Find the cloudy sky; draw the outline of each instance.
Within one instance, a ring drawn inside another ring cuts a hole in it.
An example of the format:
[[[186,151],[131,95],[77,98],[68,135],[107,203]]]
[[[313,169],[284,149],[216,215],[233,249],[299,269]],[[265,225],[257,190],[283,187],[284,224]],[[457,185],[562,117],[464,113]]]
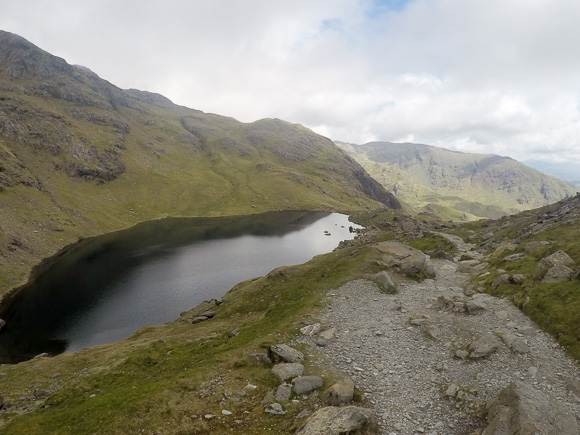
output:
[[[539,158],[580,162],[580,0],[237,0],[0,0],[0,29],[17,33],[40,47],[75,64],[82,64],[121,88],[135,88],[161,93],[176,103],[205,111],[234,117],[246,123],[265,117],[276,117],[304,125],[335,140],[362,143],[374,140],[409,141],[443,146],[455,150],[506,155],[521,160]]]

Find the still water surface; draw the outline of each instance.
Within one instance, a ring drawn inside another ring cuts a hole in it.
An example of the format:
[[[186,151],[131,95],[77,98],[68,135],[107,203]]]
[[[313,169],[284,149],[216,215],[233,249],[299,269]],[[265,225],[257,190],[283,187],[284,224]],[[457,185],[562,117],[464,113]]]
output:
[[[237,282],[266,274],[276,267],[303,263],[316,255],[332,251],[341,240],[353,239],[348,226],[354,226],[345,215],[316,212],[294,212],[269,213],[235,218],[190,219],[172,218],[140,224],[130,229],[84,240],[64,250],[38,267],[31,282],[2,307],[1,317],[7,321],[7,325],[0,335],[0,363],[26,359],[43,352],[55,354],[119,340],[128,336],[141,326],[161,324],[177,318],[182,311],[188,310],[205,300],[221,297]]]

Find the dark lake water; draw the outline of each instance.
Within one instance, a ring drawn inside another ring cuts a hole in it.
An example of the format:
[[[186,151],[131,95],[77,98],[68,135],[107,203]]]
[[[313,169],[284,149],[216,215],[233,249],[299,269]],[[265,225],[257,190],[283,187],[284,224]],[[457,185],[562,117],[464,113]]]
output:
[[[221,297],[238,282],[266,274],[276,267],[303,263],[316,255],[332,251],[340,241],[353,238],[348,226],[354,226],[345,215],[319,212],[301,212],[291,211],[241,217],[197,219],[171,218],[143,223],[129,229],[83,240],[65,249],[36,268],[31,281],[0,307],[0,317],[8,322],[0,333],[0,364],[28,359],[43,352],[53,355],[95,345],[113,342],[129,336],[139,327],[166,323],[205,300]]]

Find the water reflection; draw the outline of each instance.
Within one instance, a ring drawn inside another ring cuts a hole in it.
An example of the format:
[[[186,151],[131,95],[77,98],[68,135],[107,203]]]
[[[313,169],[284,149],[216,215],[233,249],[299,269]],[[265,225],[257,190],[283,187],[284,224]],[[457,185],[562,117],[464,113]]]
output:
[[[130,229],[84,240],[66,249],[37,268],[30,283],[1,307],[0,316],[8,322],[0,335],[0,363],[20,361],[44,352],[55,354],[118,340],[128,336],[139,327],[164,323],[178,317],[180,312],[189,309],[205,300],[221,296],[238,282],[265,274],[278,266],[302,263],[315,255],[331,251],[342,240],[352,238],[347,226],[352,225],[344,215],[314,212],[279,212],[235,218],[190,219],[172,218],[140,224]]]

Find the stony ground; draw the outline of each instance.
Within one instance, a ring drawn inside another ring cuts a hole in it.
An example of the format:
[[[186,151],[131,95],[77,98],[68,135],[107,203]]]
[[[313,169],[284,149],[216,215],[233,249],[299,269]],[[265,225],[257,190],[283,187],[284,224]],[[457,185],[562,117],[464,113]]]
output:
[[[374,408],[383,434],[469,434],[485,425],[485,404],[513,381],[522,380],[555,398],[573,415],[580,418],[580,404],[575,396],[569,392],[570,384],[580,380],[580,370],[564,353],[550,336],[542,332],[520,311],[508,301],[485,295],[474,295],[486,308],[473,314],[455,311],[438,303],[443,295],[463,294],[462,288],[468,276],[456,271],[457,263],[446,260],[432,260],[437,274],[435,279],[399,282],[397,294],[382,294],[374,283],[362,280],[354,281],[328,293],[329,305],[320,320],[333,338],[327,341],[317,337],[302,337],[313,346],[312,358],[352,377],[357,387],[368,399],[367,406]],[[472,342],[488,334],[498,338],[499,347],[488,355],[477,359],[457,357],[457,351],[467,353]],[[521,353],[514,352],[499,338],[506,335],[519,338]]]

